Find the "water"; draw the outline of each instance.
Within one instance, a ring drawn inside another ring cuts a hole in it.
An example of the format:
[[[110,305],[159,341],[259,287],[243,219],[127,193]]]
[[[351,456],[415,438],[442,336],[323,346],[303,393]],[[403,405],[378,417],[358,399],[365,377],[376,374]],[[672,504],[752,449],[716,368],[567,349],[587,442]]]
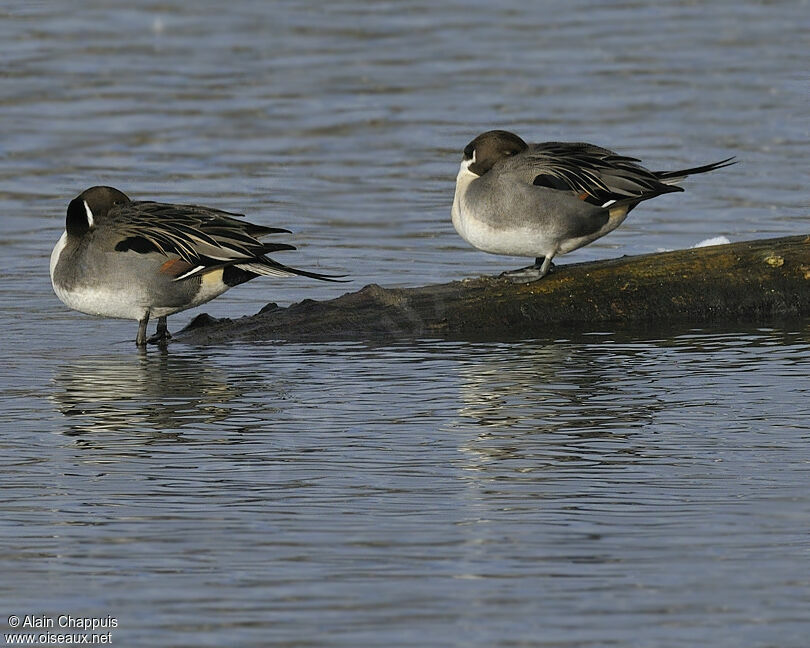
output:
[[[291,228],[299,250],[278,258],[301,267],[352,274],[353,285],[411,286],[503,270],[521,263],[473,251],[451,230],[449,208],[460,151],[475,134],[492,126],[512,129],[527,139],[584,139],[640,157],[654,168],[689,166],[737,155],[740,165],[688,180],[687,192],[645,203],[620,229],[560,262],[687,247],[716,234],[739,240],[806,232],[809,157],[807,60],[810,8],[806,2],[711,3],[431,3],[141,3],[129,9],[103,3],[6,3],[0,24],[3,138],[0,147],[2,376],[0,620],[11,614],[114,616],[117,645],[233,646],[805,646],[810,632],[808,392],[808,322],[623,330],[506,343],[418,342],[252,345],[135,351],[135,322],[98,320],[68,311],[53,297],[47,276],[48,256],[63,227],[66,203],[86,186],[111,183],[136,198],[200,203],[244,212],[258,222]],[[293,279],[251,282],[200,309],[219,317],[255,313],[266,303],[330,298],[346,288]],[[199,310],[169,318],[177,330]]]

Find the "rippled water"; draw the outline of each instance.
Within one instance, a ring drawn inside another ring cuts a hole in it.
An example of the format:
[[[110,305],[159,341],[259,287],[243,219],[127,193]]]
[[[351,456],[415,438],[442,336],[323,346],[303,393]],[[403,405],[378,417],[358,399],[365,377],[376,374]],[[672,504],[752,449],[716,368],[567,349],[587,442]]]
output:
[[[639,156],[654,168],[690,166],[737,154],[740,165],[689,180],[686,193],[650,201],[620,229],[561,262],[685,247],[717,234],[736,240],[806,232],[810,129],[807,118],[810,6],[805,2],[750,2],[713,3],[481,2],[407,3],[311,2],[141,3],[129,9],[105,3],[6,3],[0,14],[2,148],[0,152],[0,300],[3,421],[0,614],[115,616],[118,645],[458,646],[804,646],[810,636],[808,326],[804,321],[705,329],[615,330],[566,338],[485,344],[437,342],[245,345],[135,352],[133,322],[98,320],[67,311],[50,292],[46,258],[62,229],[66,202],[86,186],[111,183],[135,197],[210,204],[295,230],[289,264],[352,275],[354,284],[415,285],[494,272],[520,263],[470,250],[452,230],[448,213],[461,148],[480,130],[505,126],[530,139],[583,139]],[[346,288],[291,280],[251,282],[203,308],[216,316],[257,312],[265,303],[330,298]],[[170,318],[177,329],[197,312]]]

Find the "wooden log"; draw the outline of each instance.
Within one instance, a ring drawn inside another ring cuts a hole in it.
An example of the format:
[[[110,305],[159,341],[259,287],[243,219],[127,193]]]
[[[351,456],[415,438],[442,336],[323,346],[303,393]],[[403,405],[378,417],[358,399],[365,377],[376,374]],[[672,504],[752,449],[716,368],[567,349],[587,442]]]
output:
[[[357,340],[383,338],[513,339],[517,337],[544,337],[555,330],[594,330],[612,323],[665,323],[678,321],[699,324],[721,321],[765,321],[810,314],[810,236],[801,235],[563,265],[542,280],[522,284],[498,277],[483,277],[415,288],[383,288],[375,284],[324,302],[307,300],[282,308],[271,303],[255,315],[233,320],[200,315],[175,336],[178,341],[194,344],[215,344],[235,340]]]

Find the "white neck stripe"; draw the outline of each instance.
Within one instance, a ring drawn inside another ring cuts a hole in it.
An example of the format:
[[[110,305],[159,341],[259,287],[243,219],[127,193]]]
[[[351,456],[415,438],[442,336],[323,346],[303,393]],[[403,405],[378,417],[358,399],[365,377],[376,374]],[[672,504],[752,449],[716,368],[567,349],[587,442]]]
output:
[[[86,201],[83,201],[84,206],[85,208],[88,221],[88,225],[92,228],[94,225],[94,219],[92,211]]]

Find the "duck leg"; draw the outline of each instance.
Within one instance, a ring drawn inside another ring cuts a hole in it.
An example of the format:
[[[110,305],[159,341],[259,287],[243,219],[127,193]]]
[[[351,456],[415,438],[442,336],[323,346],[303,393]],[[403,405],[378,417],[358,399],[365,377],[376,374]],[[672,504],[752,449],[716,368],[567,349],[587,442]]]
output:
[[[554,270],[556,266],[552,263],[552,255],[547,257],[540,257],[536,258],[534,266],[540,273],[538,279],[543,277]]]
[[[147,342],[146,337],[146,332],[147,326],[149,319],[149,312],[147,311],[144,316],[139,322],[138,330],[136,338],[136,345],[139,347],[145,347]]]
[[[148,338],[147,342],[150,344],[165,344],[172,337],[167,327],[167,316],[158,317],[158,322],[155,335]]]

